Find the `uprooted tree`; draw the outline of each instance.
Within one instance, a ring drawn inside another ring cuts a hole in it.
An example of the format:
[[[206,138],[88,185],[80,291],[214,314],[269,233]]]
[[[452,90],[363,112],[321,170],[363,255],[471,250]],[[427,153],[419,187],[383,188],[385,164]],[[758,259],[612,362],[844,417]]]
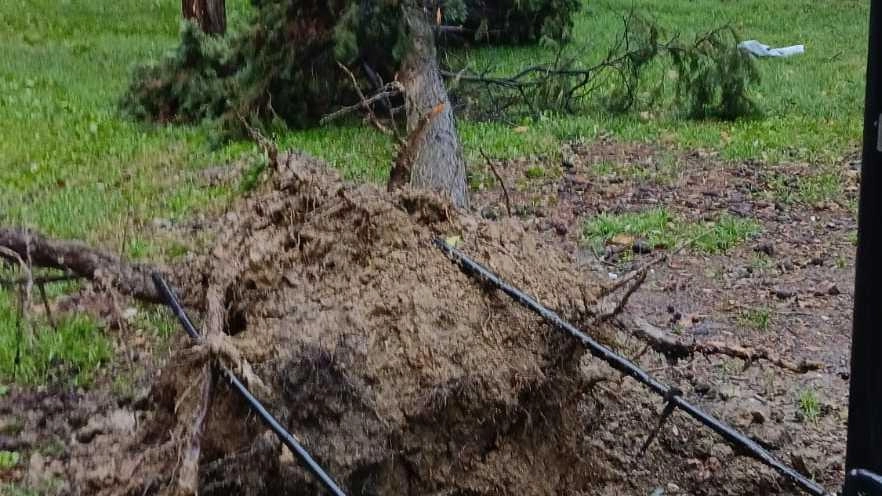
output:
[[[548,110],[576,112],[578,103],[600,88],[607,90],[602,100],[607,110],[628,111],[644,94],[655,95],[667,77],[645,77],[662,58],[677,74],[672,94],[685,115],[694,118],[734,118],[757,110],[746,90],[758,77],[751,60],[736,48],[737,36],[731,28],[718,29],[684,44],[676,37],[663,42],[659,28],[633,14],[625,18],[624,32],[605,58],[592,66],[566,54],[566,43],[580,2],[573,0],[409,0],[401,2],[366,0],[329,3],[313,0],[253,0],[253,17],[246,28],[232,37],[207,36],[195,25],[184,26],[180,47],[162,61],[139,68],[121,105],[135,117],[163,122],[190,122],[216,118],[226,131],[241,132],[251,127],[283,126],[314,127],[344,108],[367,112],[378,127],[390,130],[378,121],[386,118],[393,125],[404,113],[407,134],[398,138],[399,150],[389,184],[406,182],[442,192],[461,208],[468,204],[464,158],[456,131],[454,111],[486,119],[515,119],[524,114],[535,115]],[[483,43],[541,43],[560,47],[552,60],[529,67],[510,77],[456,63],[458,53],[448,48]]]
[[[358,98],[358,84],[378,90],[397,76],[403,91],[408,134],[396,165],[406,169],[413,184],[445,192],[460,208],[468,203],[464,163],[451,104],[437,63],[436,46],[439,35],[454,43],[456,38],[514,42],[535,41],[542,37],[561,39],[569,32],[577,0],[533,0],[529,2],[456,0],[439,3],[412,0],[404,2],[367,1],[326,3],[307,0],[254,0],[255,16],[249,28],[232,40],[207,39],[193,25],[184,29],[182,43],[176,57],[163,64],[141,68],[124,103],[136,115],[164,121],[184,121],[216,116],[235,124],[241,119],[266,122],[277,119],[294,126],[314,125],[324,115]],[[381,102],[389,107],[401,103],[400,98]],[[343,72],[350,71],[356,84]],[[342,71],[336,62],[346,63]],[[457,23],[453,28],[444,22]]]

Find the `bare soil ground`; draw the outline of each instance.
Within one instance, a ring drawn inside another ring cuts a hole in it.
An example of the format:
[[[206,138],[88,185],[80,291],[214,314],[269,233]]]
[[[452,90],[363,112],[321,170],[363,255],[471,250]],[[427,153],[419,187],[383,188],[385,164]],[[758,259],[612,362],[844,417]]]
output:
[[[855,224],[851,207],[857,177],[848,173],[843,196],[816,206],[780,202],[766,193],[784,177],[807,175],[812,169],[798,164],[769,167],[726,163],[705,152],[686,153],[605,140],[567,146],[561,168],[532,159],[497,164],[518,218],[506,220],[501,190],[496,187],[475,194],[477,217],[458,215],[431,197],[410,192],[390,195],[368,186],[353,187],[312,166],[279,178],[209,226],[218,232],[214,251],[191,261],[195,284],[222,290],[223,329],[268,388],[261,398],[353,494],[799,494],[799,490],[682,415],[675,414],[645,455],[638,452],[663,406],[662,401],[586,354],[499,294],[466,277],[429,244],[433,236],[458,236],[463,249],[665,381],[682,389],[687,397],[755,437],[785,461],[833,490],[842,478]],[[187,433],[200,413],[199,375],[204,358],[185,351],[173,354],[164,367],[144,357],[145,371],[128,395],[113,394],[109,380],[92,392],[25,391],[15,388],[0,399],[0,448],[26,452],[25,464],[0,473],[0,479],[47,494],[154,494],[168,492],[179,478]],[[641,318],[679,338],[770,349],[789,359],[822,362],[822,369],[799,375],[761,360],[751,362],[714,355],[671,361],[632,336],[633,317],[617,325],[590,325],[600,305],[600,289],[657,256],[611,246],[598,255],[581,243],[581,222],[600,211],[627,212],[661,205],[685,219],[701,219],[723,211],[758,218],[762,234],[722,255],[706,256],[686,247],[656,266],[627,304],[627,316]],[[215,380],[204,425],[198,479],[203,494],[314,494],[311,480],[222,383]],[[182,335],[172,348],[187,347]],[[537,164],[547,172],[536,178]]]

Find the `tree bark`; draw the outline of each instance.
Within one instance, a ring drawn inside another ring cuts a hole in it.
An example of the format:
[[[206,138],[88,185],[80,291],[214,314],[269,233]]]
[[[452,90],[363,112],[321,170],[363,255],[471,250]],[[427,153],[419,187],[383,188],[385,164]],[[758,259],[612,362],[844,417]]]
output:
[[[182,0],[182,13],[184,18],[192,21],[198,24],[203,32],[214,35],[223,35],[226,31],[226,23],[225,0]]]
[[[405,90],[405,105],[408,133],[418,133],[407,140],[412,144],[407,151],[410,157],[410,181],[413,186],[434,190],[450,198],[458,208],[467,208],[469,204],[464,159],[456,128],[454,115],[447,92],[440,74],[436,52],[433,27],[425,10],[420,7],[407,5],[402,7],[411,45],[404,56],[399,79]]]

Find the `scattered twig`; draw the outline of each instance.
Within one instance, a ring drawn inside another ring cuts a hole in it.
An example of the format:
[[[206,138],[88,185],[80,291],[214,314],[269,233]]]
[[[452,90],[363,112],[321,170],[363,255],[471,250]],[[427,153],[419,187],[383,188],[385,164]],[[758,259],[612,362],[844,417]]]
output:
[[[593,326],[606,321],[620,314],[633,294],[638,290],[645,280],[648,272],[648,267],[645,267],[637,272],[633,278],[634,283],[627,287],[624,294],[616,303],[611,311],[600,313],[594,320]]]
[[[21,253],[8,247],[4,246],[0,242],[0,259],[10,259],[16,262],[20,267],[25,276],[22,280],[22,284],[18,285],[19,303],[20,303],[19,314],[19,342],[20,342],[23,329],[28,329],[28,339],[33,339],[34,335],[32,325],[28,316],[28,311],[31,305],[31,290],[33,286],[33,275],[31,269],[31,265],[25,261]],[[27,230],[22,233],[23,250],[24,256],[31,260],[31,235]],[[15,362],[18,363],[18,356]]]
[[[396,87],[398,93],[403,92],[403,87],[397,81],[387,84],[384,88],[378,95],[374,95],[371,100],[365,97],[356,78],[349,68],[339,62],[336,64],[349,76],[354,88],[360,99],[360,103],[350,107],[347,112],[357,109],[363,109],[367,112],[369,121],[379,130],[385,134],[390,135],[393,133],[388,128],[381,123],[372,110],[371,103],[392,96],[388,94],[382,94]],[[324,123],[331,119],[332,115],[342,112],[338,111],[333,114],[323,117],[320,122]]]
[[[246,119],[240,114],[236,114],[242,124],[248,132],[253,141],[260,146],[266,156],[272,170],[278,170],[279,166],[278,156],[279,154],[278,148],[274,142],[265,136],[256,128],[250,125]]]
[[[664,330],[640,318],[634,318],[632,326],[627,326],[635,336],[651,345],[654,350],[674,360],[691,357],[696,354],[709,355],[724,355],[744,360],[749,364],[761,359],[787,370],[799,373],[822,369],[823,365],[819,363],[805,360],[794,362],[783,358],[773,351],[763,348],[754,348],[724,343],[720,341],[687,342],[672,336]]]
[[[638,268],[631,271],[620,278],[612,285],[602,288],[600,293],[600,297],[606,296],[618,290],[627,284],[632,280],[639,278],[644,278],[649,269],[668,259],[668,254],[662,253],[661,255],[647,262]]]
[[[48,322],[49,322],[53,329],[57,331],[58,327],[51,310],[48,298],[46,292],[44,284],[37,284]]]
[[[480,153],[485,160],[491,170],[499,183],[503,192],[504,196],[507,213],[509,217],[512,217],[512,212],[510,196],[505,182],[495,167],[491,158],[487,155],[483,149],[479,149]]]
[[[320,124],[325,124],[352,112],[360,110],[369,109],[371,105],[381,100],[388,101],[389,98],[396,96],[402,93],[403,89],[399,82],[394,81],[385,85],[380,91],[369,97],[362,99],[359,103],[352,105],[343,107],[331,113],[324,116],[320,119]]]
[[[64,282],[83,279],[84,276],[76,274],[64,274],[60,275],[33,277],[33,284],[38,286],[61,282]],[[21,278],[17,279],[0,279],[0,287],[11,288],[27,284],[27,278]]]

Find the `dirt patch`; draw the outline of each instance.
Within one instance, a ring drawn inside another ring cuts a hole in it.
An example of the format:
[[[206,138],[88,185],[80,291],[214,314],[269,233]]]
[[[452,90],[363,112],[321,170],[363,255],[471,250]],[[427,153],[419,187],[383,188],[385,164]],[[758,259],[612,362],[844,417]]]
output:
[[[667,251],[668,261],[655,266],[643,286],[628,303],[629,313],[643,317],[680,341],[714,341],[769,350],[794,361],[807,360],[824,363],[821,370],[805,374],[791,374],[761,361],[751,363],[716,355],[671,363],[652,353],[641,354],[640,363],[684,390],[713,413],[751,434],[777,455],[832,489],[841,485],[843,470],[856,225],[855,204],[860,174],[847,159],[835,164],[729,162],[712,152],[675,150],[658,145],[601,139],[595,142],[569,144],[564,148],[562,164],[521,160],[502,161],[496,166],[509,187],[512,204],[527,228],[570,253],[585,269],[609,275],[610,281],[658,256],[612,246],[597,252],[582,240],[584,222],[600,213],[636,212],[663,207],[676,219],[699,221],[723,215],[754,219],[762,228],[760,234],[721,254],[708,255],[695,250]],[[503,216],[504,204],[500,188],[491,186],[476,196],[475,203],[485,216]],[[644,343],[626,339],[621,344],[638,355]],[[537,166],[548,172],[541,177],[526,179]]]

